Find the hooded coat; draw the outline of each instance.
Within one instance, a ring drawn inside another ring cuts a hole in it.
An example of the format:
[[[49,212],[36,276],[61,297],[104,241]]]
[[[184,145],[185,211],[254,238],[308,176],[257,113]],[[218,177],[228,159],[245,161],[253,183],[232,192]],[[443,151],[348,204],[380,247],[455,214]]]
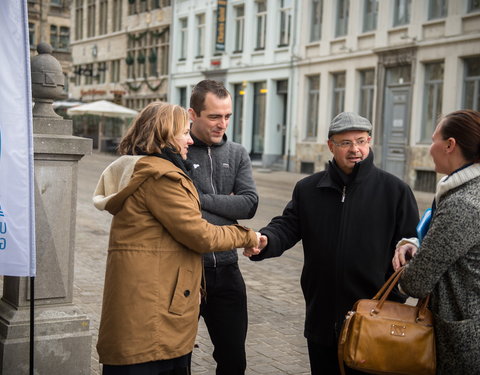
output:
[[[112,365],[127,365],[180,357],[192,351],[198,324],[200,286],[202,274],[202,251],[219,251],[236,247],[255,246],[257,242],[255,232],[239,225],[215,226],[202,219],[198,194],[192,181],[182,170],[169,161],[155,156],[122,156],[105,169],[94,193],[94,205],[101,210],[106,210],[113,215],[110,234],[101,319],[97,347],[100,363]]]

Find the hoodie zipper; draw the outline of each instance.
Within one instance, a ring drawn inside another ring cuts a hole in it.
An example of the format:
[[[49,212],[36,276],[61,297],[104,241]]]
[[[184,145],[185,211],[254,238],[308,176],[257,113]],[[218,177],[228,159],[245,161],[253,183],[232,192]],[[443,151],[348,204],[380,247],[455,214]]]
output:
[[[213,160],[211,154],[211,147],[207,147],[207,151],[210,162],[210,181],[213,192],[213,194],[216,194],[216,192],[213,181]],[[214,265],[215,268],[217,264],[217,262],[216,257],[214,252],[211,252],[212,256]]]
[[[213,162],[211,154],[211,147],[209,147],[207,148],[208,152],[208,158],[209,156],[211,170],[210,171],[210,181],[213,192],[213,194],[216,194],[216,192],[213,181]]]
[[[342,192],[342,196],[341,201],[342,203],[345,202],[346,194],[346,186],[344,186]]]

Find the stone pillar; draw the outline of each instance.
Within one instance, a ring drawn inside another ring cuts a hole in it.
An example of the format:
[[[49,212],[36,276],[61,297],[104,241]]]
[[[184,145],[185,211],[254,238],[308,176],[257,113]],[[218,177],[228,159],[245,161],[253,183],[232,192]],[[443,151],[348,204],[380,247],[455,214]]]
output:
[[[37,50],[39,54],[31,59],[32,79],[32,95],[35,102],[33,113],[35,188],[36,252],[37,269],[35,281],[35,374],[63,375],[81,374],[90,375],[91,353],[91,334],[89,330],[90,321],[73,302],[74,256],[78,161],[92,149],[91,140],[72,136],[72,122],[55,114],[52,107],[53,100],[62,96],[64,80],[60,64],[51,54],[52,47],[45,43],[39,43]],[[29,363],[30,287],[28,278],[4,277],[3,297],[0,302],[0,374],[29,374]]]

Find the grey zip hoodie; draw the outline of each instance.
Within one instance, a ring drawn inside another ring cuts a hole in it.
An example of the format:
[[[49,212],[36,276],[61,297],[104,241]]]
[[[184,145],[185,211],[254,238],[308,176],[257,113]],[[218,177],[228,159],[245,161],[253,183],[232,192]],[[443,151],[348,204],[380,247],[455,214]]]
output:
[[[249,219],[253,217],[258,205],[258,196],[252,174],[251,160],[246,150],[242,145],[228,141],[225,134],[221,142],[209,146],[192,135],[194,144],[189,147],[188,158],[193,164],[191,175],[199,194],[203,217],[211,223],[218,225],[228,225],[233,224],[242,219]],[[204,267],[213,267],[231,264],[238,261],[237,251],[233,248],[232,251],[204,254]]]

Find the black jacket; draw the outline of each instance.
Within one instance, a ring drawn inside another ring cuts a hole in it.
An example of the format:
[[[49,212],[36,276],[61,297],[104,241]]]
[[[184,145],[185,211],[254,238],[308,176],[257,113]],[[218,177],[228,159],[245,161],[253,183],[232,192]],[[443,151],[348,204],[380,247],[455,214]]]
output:
[[[396,177],[374,166],[372,151],[364,161],[357,164],[351,176],[345,176],[331,161],[327,170],[314,174],[299,181],[294,189],[292,198],[281,216],[276,217],[260,232],[268,236],[268,246],[258,255],[250,259],[255,260],[279,256],[302,239],[304,250],[304,264],[301,279],[301,284],[306,303],[305,337],[324,345],[335,345],[340,327],[345,315],[359,298],[372,298],[393,271],[391,263],[396,243],[403,237],[415,237],[418,220],[418,210],[415,198],[408,185]]]
[[[242,145],[228,141],[225,134],[221,142],[209,146],[193,136],[194,144],[189,147],[188,158],[193,164],[190,174],[197,188],[201,203],[202,215],[208,222],[218,225],[225,225],[236,224],[237,220],[253,218],[258,205],[258,196],[253,178],[251,161],[246,150]],[[209,267],[232,264],[238,261],[237,249],[230,251],[204,254],[204,266]]]

